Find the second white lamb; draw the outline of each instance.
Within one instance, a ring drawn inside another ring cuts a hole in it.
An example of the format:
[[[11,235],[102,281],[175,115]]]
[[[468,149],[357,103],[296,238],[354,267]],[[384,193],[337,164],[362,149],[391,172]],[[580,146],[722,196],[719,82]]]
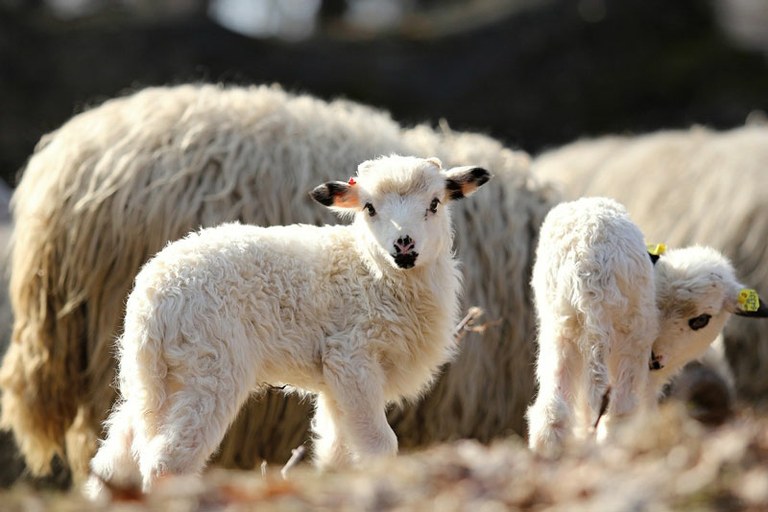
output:
[[[746,289],[736,278],[732,264],[715,249],[697,246],[671,250],[660,256],[650,256],[641,231],[632,221],[622,205],[608,198],[584,198],[555,206],[546,217],[541,229],[532,279],[539,330],[536,374],[539,390],[535,401],[528,411],[529,445],[534,451],[550,456],[560,454],[569,436],[586,436],[597,420],[606,399],[608,403],[605,416],[599,420],[598,441],[608,437],[617,421],[643,409],[654,409],[663,386],[688,362],[701,357],[720,332],[731,314],[755,317],[768,316],[768,310],[753,290]]]

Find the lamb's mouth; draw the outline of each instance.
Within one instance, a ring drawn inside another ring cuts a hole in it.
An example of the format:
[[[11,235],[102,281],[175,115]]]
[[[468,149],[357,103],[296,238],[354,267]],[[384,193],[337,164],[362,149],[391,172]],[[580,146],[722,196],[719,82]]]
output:
[[[394,256],[394,260],[398,267],[404,269],[414,268],[418,253],[414,251],[405,254],[401,253]]]
[[[662,356],[656,355],[652,350],[651,357],[649,361],[649,370],[659,370],[665,367],[662,363]]]

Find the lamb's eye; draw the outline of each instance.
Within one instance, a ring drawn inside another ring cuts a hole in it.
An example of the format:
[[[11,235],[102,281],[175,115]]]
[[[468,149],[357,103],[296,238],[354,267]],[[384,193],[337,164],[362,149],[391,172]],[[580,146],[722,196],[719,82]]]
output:
[[[433,199],[430,205],[429,210],[430,212],[435,213],[437,212],[438,206],[440,204],[440,200],[437,198],[433,198]]]
[[[364,206],[364,208],[368,213],[370,217],[372,217],[376,215],[376,211],[372,204],[370,203],[366,203]]]
[[[707,326],[712,315],[707,314],[703,314],[689,320],[688,323],[692,330],[698,330],[703,328]]]

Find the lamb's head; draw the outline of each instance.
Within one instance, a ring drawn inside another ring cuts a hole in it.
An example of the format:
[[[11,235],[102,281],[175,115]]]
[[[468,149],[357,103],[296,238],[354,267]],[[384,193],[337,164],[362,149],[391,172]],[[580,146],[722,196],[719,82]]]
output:
[[[354,214],[356,229],[372,259],[398,269],[405,269],[426,265],[437,258],[446,256],[451,251],[452,235],[448,203],[469,196],[490,179],[490,174],[485,169],[471,166],[444,170],[439,159],[395,156],[366,161],[359,165],[357,176],[346,182],[329,182],[315,188],[310,194],[315,200],[342,214]]]
[[[747,289],[736,279],[733,265],[721,254],[712,248],[696,246],[668,251],[655,262],[656,289],[656,300],[660,315],[660,334],[653,346],[653,352],[650,368],[656,370],[664,368],[666,373],[675,372],[687,363],[701,356],[722,330],[731,314],[749,317],[768,317],[768,309],[753,290]]]

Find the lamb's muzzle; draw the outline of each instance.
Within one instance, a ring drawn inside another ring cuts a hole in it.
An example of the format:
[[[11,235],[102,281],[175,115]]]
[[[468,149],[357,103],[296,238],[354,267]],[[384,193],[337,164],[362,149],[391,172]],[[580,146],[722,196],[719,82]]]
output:
[[[407,234],[406,236],[399,238],[394,244],[395,253],[392,255],[397,265],[401,268],[405,269],[412,268],[415,264],[416,258],[418,257],[419,253],[415,251],[415,242]]]

